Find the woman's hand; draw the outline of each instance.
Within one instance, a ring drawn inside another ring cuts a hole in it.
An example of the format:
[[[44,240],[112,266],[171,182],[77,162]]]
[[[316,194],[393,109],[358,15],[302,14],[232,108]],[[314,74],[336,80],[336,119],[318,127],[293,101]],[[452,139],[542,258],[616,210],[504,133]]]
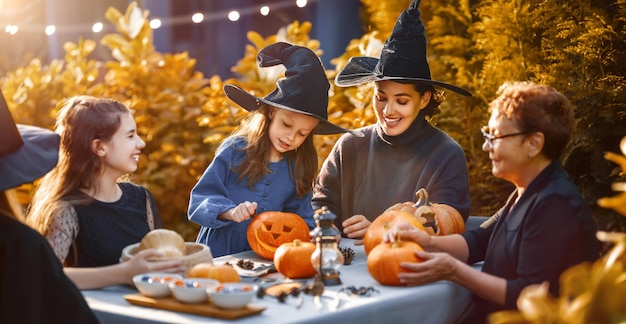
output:
[[[423,260],[422,262],[403,262],[399,265],[408,271],[406,272],[402,272],[398,274],[398,277],[403,284],[410,285],[420,285],[442,280],[449,280],[456,274],[458,263],[458,261],[447,253],[435,252],[415,251],[416,256]]]
[[[371,223],[364,215],[353,215],[342,223],[343,228],[343,232],[348,238],[355,239],[354,245],[363,245],[363,241],[362,239],[367,229]]]
[[[149,259],[163,257],[162,253],[155,249],[149,249],[138,252],[133,258],[120,264],[126,268],[126,276],[123,277],[126,284],[133,285],[132,279],[135,275],[150,272],[163,272],[183,274],[185,272],[185,268],[180,260],[153,261],[149,261]]]
[[[230,210],[224,214],[228,214],[228,219],[239,223],[249,219],[256,214],[257,204],[258,203],[254,202],[245,201],[234,208]]]
[[[432,238],[427,232],[417,228],[407,222],[400,222],[389,231],[385,233],[383,240],[385,242],[394,242],[398,236],[401,240],[412,241],[418,244],[426,250],[427,250],[430,245]]]

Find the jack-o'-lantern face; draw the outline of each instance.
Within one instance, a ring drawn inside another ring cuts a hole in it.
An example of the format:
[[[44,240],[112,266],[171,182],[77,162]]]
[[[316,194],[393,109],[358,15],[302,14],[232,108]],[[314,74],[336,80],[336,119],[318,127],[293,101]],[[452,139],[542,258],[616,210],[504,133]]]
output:
[[[310,241],[309,229],[307,224],[299,215],[292,213],[269,211],[255,216],[248,226],[247,233],[248,242],[255,253],[264,258],[269,260],[273,260],[276,249],[283,243],[290,243],[296,239],[303,241]]]

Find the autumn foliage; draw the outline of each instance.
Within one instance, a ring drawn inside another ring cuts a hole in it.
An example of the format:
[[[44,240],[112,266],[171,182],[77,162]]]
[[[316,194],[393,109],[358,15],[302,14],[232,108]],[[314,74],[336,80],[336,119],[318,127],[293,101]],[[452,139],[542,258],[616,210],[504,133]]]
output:
[[[433,117],[432,122],[455,138],[465,150],[469,175],[472,215],[490,215],[504,202],[511,188],[509,184],[493,177],[487,154],[481,150],[482,140],[479,129],[488,119],[486,108],[501,83],[512,80],[530,80],[550,85],[568,96],[576,108],[577,127],[571,143],[562,159],[564,166],[593,209],[599,228],[626,231],[626,222],[616,212],[598,207],[596,199],[612,195],[610,184],[624,177],[616,166],[603,158],[605,152],[617,152],[619,140],[626,134],[626,67],[623,63],[626,51],[626,0],[545,1],[541,0],[442,0],[438,1],[422,1],[421,8],[427,32],[429,60],[432,78],[460,86],[474,94],[469,99],[448,93],[440,114]],[[147,144],[133,181],[145,186],[154,194],[166,226],[179,232],[189,241],[195,238],[198,227],[187,220],[186,213],[190,191],[205,168],[212,161],[216,147],[238,124],[245,111],[226,99],[221,88],[226,83],[233,83],[262,97],[272,90],[276,80],[283,72],[279,69],[258,69],[255,58],[259,49],[279,40],[308,47],[320,54],[324,45],[309,37],[311,23],[295,21],[276,34],[265,38],[251,30],[246,36],[250,42],[237,65],[231,68],[240,77],[225,80],[196,71],[196,60],[185,53],[161,53],[155,50],[147,18],[149,14],[132,2],[124,13],[110,7],[104,16],[117,27],[117,32],[104,37],[99,45],[88,38],[65,44],[65,58],[45,64],[37,59],[2,76],[0,85],[17,122],[52,128],[60,100],[78,94],[112,97],[126,103],[134,112],[140,134]],[[336,68],[326,71],[330,81],[352,55],[377,56],[399,13],[406,8],[410,0],[362,0],[365,34],[346,45],[346,52],[332,61]],[[374,123],[369,85],[341,89],[332,85],[328,116],[332,122],[351,129]],[[337,139],[337,135],[315,136],[320,165]],[[98,45],[107,48],[113,59],[103,62],[88,58]],[[23,203],[28,201],[32,186],[21,187]]]

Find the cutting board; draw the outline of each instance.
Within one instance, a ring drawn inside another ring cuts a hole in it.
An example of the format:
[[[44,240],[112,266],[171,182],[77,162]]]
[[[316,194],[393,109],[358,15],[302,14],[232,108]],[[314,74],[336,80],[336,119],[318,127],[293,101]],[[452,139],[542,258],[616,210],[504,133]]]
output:
[[[188,313],[225,319],[236,319],[261,313],[266,307],[255,305],[249,305],[245,308],[232,310],[220,308],[209,302],[198,304],[185,304],[178,301],[174,297],[162,298],[153,298],[144,296],[140,294],[130,294],[123,297],[128,302],[135,305]]]

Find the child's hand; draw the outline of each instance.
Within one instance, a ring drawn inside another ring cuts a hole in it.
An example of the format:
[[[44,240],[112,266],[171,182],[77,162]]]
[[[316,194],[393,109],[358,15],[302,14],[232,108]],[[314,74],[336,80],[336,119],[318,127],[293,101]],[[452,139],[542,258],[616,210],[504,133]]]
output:
[[[242,222],[251,218],[256,212],[257,206],[257,202],[251,202],[245,201],[229,211],[230,220],[237,222]]]

